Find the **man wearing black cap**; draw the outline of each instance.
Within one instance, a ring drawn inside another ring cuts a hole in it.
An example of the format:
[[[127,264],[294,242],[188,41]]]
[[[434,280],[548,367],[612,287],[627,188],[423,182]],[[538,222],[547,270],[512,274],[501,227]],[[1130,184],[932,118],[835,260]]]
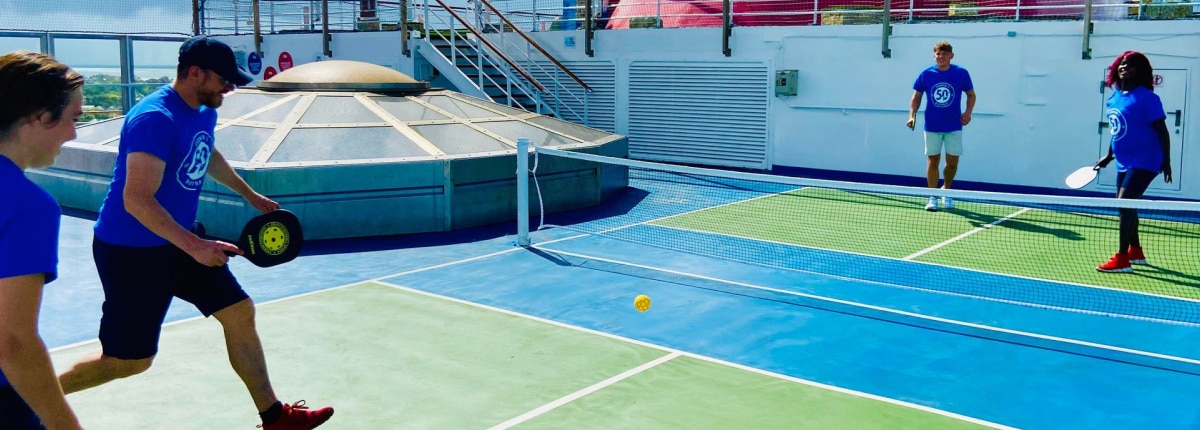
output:
[[[181,47],[176,80],[139,101],[126,116],[121,134],[114,175],[94,229],[93,255],[105,294],[99,337],[103,352],[81,361],[59,377],[66,394],[146,371],[156,354],[162,324],[173,296],[194,304],[205,316],[215,316],[223,327],[230,363],[247,387],[263,421],[264,430],[314,429],[332,416],[333,408],[310,410],[301,402],[282,404],[275,395],[268,377],[262,346],[255,327],[253,303],[227,267],[228,253],[242,254],[234,244],[201,238],[185,227],[194,225],[202,186],[207,175],[245,198],[251,206],[264,213],[280,209],[278,203],[254,191],[233,169],[213,144],[217,110],[226,94],[254,78],[238,67],[231,47],[219,41],[202,36],[187,40]]]

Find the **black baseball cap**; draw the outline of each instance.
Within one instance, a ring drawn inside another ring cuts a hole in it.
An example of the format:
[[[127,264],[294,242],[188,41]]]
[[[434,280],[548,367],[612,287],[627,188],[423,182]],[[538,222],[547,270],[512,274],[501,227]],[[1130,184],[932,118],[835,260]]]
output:
[[[195,36],[184,42],[180,49],[178,61],[181,65],[190,66],[196,66],[213,71],[230,83],[239,86],[244,86],[255,80],[254,76],[239,67],[232,48],[221,41],[204,36]]]

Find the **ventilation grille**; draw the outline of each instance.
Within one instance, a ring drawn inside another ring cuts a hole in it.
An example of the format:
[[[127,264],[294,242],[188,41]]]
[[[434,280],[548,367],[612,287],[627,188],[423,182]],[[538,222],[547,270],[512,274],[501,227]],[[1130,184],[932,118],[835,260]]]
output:
[[[532,76],[544,85],[552,94],[543,98],[547,104],[559,114],[561,119],[609,132],[615,132],[615,68],[611,62],[588,61],[564,61],[563,65],[594,90],[589,95],[571,78],[548,61],[538,62],[528,70]],[[560,84],[557,98],[553,96],[556,80]],[[584,104],[585,96],[587,101],[586,108]]]
[[[631,158],[682,163],[758,169],[767,169],[767,125],[770,79],[767,66],[761,63],[706,63],[634,62],[630,64],[629,95],[629,152]]]

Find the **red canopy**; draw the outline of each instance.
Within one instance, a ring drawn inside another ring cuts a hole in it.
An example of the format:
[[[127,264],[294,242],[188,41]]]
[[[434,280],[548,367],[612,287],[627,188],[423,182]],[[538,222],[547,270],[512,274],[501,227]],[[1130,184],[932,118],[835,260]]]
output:
[[[610,29],[630,29],[630,18],[661,16],[663,28],[700,27],[720,27],[723,3],[719,0],[610,0],[607,5],[613,10],[606,27]],[[735,26],[765,26],[808,25],[814,23],[812,0],[733,0],[733,22]]]

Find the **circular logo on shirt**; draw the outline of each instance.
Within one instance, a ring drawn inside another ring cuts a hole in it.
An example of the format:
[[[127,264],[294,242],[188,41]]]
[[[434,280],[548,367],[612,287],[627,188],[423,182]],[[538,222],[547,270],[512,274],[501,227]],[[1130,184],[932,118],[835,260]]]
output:
[[[1125,120],[1120,110],[1115,108],[1109,108],[1106,112],[1110,127],[1110,132],[1114,140],[1118,140],[1122,138],[1126,131]]]
[[[949,106],[955,100],[955,92],[953,86],[948,83],[941,82],[934,85],[930,92],[931,99],[935,107],[942,108]]]
[[[189,153],[182,161],[177,172],[177,181],[185,190],[198,190],[203,184],[213,149],[213,138],[211,134],[202,131],[194,135]]]

